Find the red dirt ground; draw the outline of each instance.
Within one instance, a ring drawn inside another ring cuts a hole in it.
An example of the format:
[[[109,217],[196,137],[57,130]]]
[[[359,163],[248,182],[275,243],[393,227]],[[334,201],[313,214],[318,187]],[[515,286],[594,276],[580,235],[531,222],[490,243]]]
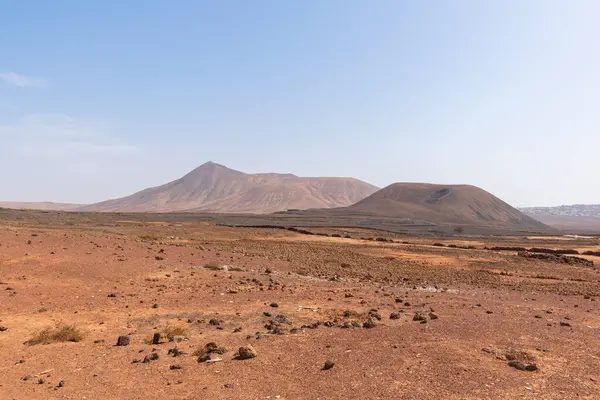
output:
[[[207,223],[88,223],[67,227],[9,221],[0,221],[0,325],[9,328],[0,334],[0,399],[514,399],[600,399],[600,300],[600,275],[597,269],[522,259],[514,253],[481,250],[483,243],[492,247],[499,240],[521,242],[528,239],[465,237],[455,243],[474,243],[480,250],[432,247],[437,238],[404,238],[414,244],[395,244],[301,235],[285,231],[217,227]],[[32,345],[24,344],[38,332],[59,323],[73,324],[85,334],[82,341]],[[217,363],[198,363],[192,353],[212,341],[228,350]],[[152,346],[152,334],[168,327],[182,327],[183,336]],[[382,316],[374,328],[340,328],[344,322],[365,323],[372,308]],[[537,365],[538,371],[521,371],[507,365],[506,354]],[[280,314],[291,322],[281,325],[284,335],[269,334],[264,325]],[[259,355],[251,360],[234,360],[237,349],[250,343]],[[412,320],[416,311],[428,315],[432,309],[439,318],[423,324]],[[527,240],[531,247],[551,247],[554,243],[539,238]],[[147,363],[131,363],[156,351],[161,359]],[[571,241],[572,248],[599,248],[594,243]],[[129,346],[115,346],[119,335],[130,335]],[[186,354],[174,358],[166,353],[176,346]],[[328,358],[336,363],[331,370],[320,369]],[[208,322],[212,319],[223,320],[219,329]],[[334,326],[303,327],[329,321]],[[399,319],[392,320],[389,313],[401,310]],[[234,271],[218,270],[223,265],[234,266]],[[177,363],[182,369],[170,370]]]

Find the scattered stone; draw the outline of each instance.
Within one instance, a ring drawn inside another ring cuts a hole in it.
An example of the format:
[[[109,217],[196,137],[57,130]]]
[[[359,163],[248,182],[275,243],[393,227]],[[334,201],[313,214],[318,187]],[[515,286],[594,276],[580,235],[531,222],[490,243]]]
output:
[[[376,326],[376,325],[373,319],[372,318],[369,318],[363,323],[363,327],[368,329],[373,328]]]
[[[279,307],[278,303],[277,303],[274,302],[270,304],[270,307],[274,308],[278,308]]]
[[[94,343],[97,344],[103,343],[106,341],[102,339],[97,339],[99,340],[94,340]]]
[[[568,322],[562,321],[560,322],[560,326],[569,327],[572,325]]]
[[[60,388],[64,387],[65,383],[62,379],[58,384],[57,387]]]
[[[322,368],[322,370],[328,370],[333,368],[335,364],[333,361],[329,360],[326,360]]]
[[[24,376],[22,379],[23,381],[27,381],[33,378],[31,375],[26,375],[28,376]]]
[[[435,320],[439,318],[434,312],[431,312],[430,311],[429,316],[431,320]]]
[[[8,327],[2,326],[0,326],[0,332],[4,332],[8,330]]]
[[[242,332],[242,328],[240,327],[236,328],[233,330],[233,333],[238,333]]]
[[[153,304],[152,308],[156,309],[159,308],[159,305],[155,303],[156,304]]]
[[[370,311],[369,313],[370,317],[371,317],[379,321],[381,321],[382,317],[381,316],[378,312],[374,311]]]
[[[109,293],[107,297],[111,298],[115,298],[118,297],[118,294],[116,293]]]
[[[537,365],[532,363],[533,364],[525,364],[522,362],[518,360],[512,360],[508,362],[509,366],[521,371],[528,371],[532,372],[537,370]]]
[[[211,360],[211,355],[207,353],[203,353],[198,356],[197,361],[199,363],[207,362],[207,361]]]
[[[389,319],[394,320],[400,319],[401,317],[401,313],[397,312],[392,312],[389,317]]]
[[[186,354],[177,347],[173,347],[175,348],[169,349],[167,354],[172,356],[173,357],[177,357],[181,355]]]
[[[243,346],[238,349],[238,353],[237,358],[239,360],[245,360],[254,358],[258,355],[257,354],[256,350],[250,345],[246,345],[248,346]]]
[[[413,317],[413,321],[427,321],[427,319],[425,315],[419,312],[416,312]]]
[[[219,326],[221,322],[218,320],[214,319],[210,319],[209,322],[210,325],[215,326]]]
[[[231,383],[226,383],[228,384],[224,384],[224,388],[230,389],[234,389],[235,387],[235,385]]]
[[[170,370],[182,370],[183,368],[183,366],[179,364],[174,364],[169,367]]]
[[[45,383],[45,380],[41,378],[38,379],[38,384],[40,384],[40,385]]]
[[[525,370],[532,372],[537,370],[538,369],[536,364],[527,364],[525,368],[527,369]]]
[[[395,302],[398,303],[402,303],[405,301],[401,298],[395,298]]]
[[[155,332],[153,336],[152,343],[153,345],[157,345],[160,344],[161,337],[161,333],[159,332]]]
[[[117,344],[115,345],[120,346],[126,346],[130,344],[130,337],[125,335],[123,335],[118,337]]]
[[[265,311],[264,313],[263,311],[263,315],[266,317],[270,317],[273,315],[269,312]]]
[[[160,356],[155,352],[152,353],[146,356],[142,362],[143,363],[148,363],[152,361],[159,360],[160,358]]]
[[[216,342],[210,342],[206,344],[204,348],[204,352],[208,354],[213,353],[220,354],[220,355],[224,354],[227,350],[225,348],[221,347],[218,346]]]
[[[512,360],[508,362],[508,364],[509,366],[515,368],[515,369],[524,371],[526,369],[526,365],[520,361],[518,360]]]

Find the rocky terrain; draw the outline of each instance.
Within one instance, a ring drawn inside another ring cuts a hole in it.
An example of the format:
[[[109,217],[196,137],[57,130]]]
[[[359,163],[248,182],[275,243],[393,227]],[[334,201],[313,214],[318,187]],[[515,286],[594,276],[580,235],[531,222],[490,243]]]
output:
[[[485,399],[528,398],[593,399],[600,397],[598,362],[600,358],[600,284],[598,239],[539,236],[426,236],[386,233],[369,229],[313,227],[310,234],[292,230],[225,227],[206,221],[154,221],[148,215],[123,219],[111,214],[71,214],[67,221],[52,214],[17,211],[0,214],[0,399],[366,399]]]

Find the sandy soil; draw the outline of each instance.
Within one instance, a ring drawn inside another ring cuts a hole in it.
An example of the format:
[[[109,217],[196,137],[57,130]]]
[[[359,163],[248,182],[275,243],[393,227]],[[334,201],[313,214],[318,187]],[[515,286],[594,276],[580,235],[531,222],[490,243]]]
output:
[[[0,325],[8,329],[0,333],[0,399],[513,399],[600,399],[600,301],[600,276],[598,269],[523,259],[514,253],[483,250],[481,246],[525,242],[527,246],[587,248],[594,244],[580,240],[466,237],[444,242],[476,245],[472,250],[431,246],[437,238],[405,237],[407,244],[360,241],[361,230],[351,230],[351,239],[316,237],[285,231],[219,227],[208,223],[171,223],[82,221],[72,226],[55,226],[14,220],[0,222]],[[26,343],[44,328],[71,323],[84,334],[80,341],[30,345]],[[220,362],[199,363],[195,354],[211,341],[225,349]],[[247,360],[233,359],[239,347],[251,344],[258,356]],[[180,327],[177,335],[153,345],[152,334]],[[537,366],[537,371],[522,371],[508,365],[511,358]],[[130,336],[129,346],[115,346],[120,335]],[[155,351],[160,359],[137,363]],[[415,313],[423,313],[427,322],[412,321]],[[326,359],[335,363],[332,369],[321,370]],[[184,353],[174,357],[167,352],[176,347]],[[372,328],[362,327],[370,318],[376,325]],[[392,312],[398,312],[398,319],[389,319]]]

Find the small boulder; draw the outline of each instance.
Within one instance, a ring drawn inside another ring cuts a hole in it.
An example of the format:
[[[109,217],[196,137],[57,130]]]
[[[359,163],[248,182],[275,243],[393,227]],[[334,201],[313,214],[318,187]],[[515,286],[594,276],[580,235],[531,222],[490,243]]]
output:
[[[401,317],[401,313],[397,312],[392,312],[389,317],[389,319],[394,320],[400,319]]]
[[[333,361],[329,360],[326,360],[322,368],[322,370],[328,370],[333,368],[335,364]]]
[[[413,321],[427,321],[427,319],[425,315],[419,312],[416,312],[413,317]]]
[[[246,345],[239,348],[238,351],[237,359],[240,360],[245,360],[254,358],[258,355],[257,354],[256,350],[250,345]]]
[[[375,322],[372,318],[368,318],[363,324],[363,328],[367,328],[368,329],[374,328],[376,326]]]
[[[160,356],[155,352],[152,353],[146,356],[142,362],[144,363],[148,363],[152,361],[159,360],[160,358]]]
[[[152,343],[153,345],[157,345],[160,344],[161,337],[161,333],[159,332],[155,332],[153,336]]]
[[[130,337],[125,335],[123,335],[118,337],[117,344],[115,345],[120,346],[126,346],[130,344]]]

